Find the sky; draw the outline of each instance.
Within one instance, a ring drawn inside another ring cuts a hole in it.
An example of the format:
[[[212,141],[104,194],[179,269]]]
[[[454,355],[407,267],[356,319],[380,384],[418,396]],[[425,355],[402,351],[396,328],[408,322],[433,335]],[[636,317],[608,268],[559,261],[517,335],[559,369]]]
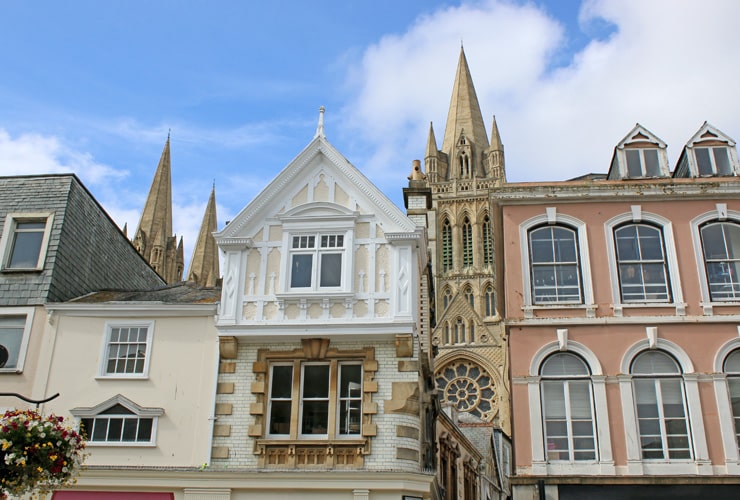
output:
[[[441,144],[460,47],[464,47],[488,132],[494,115],[505,147],[507,178],[510,182],[562,180],[593,172],[607,173],[614,146],[639,122],[666,142],[672,168],[683,146],[706,120],[733,138],[740,138],[739,88],[740,74],[740,2],[733,0],[343,0],[253,2],[234,0],[36,0],[0,0],[0,175],[74,172],[119,225],[135,230],[166,138],[170,132],[175,233],[184,237],[185,257],[189,261],[211,187],[215,182],[219,230],[260,192],[314,138],[321,105],[326,107],[325,130],[328,140],[400,207],[412,160],[423,159],[430,121]]]

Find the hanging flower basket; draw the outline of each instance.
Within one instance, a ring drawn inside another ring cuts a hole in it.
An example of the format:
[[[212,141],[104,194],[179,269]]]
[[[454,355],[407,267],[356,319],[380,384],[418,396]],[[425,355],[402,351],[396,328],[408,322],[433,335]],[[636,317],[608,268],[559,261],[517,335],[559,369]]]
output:
[[[43,494],[59,487],[75,483],[83,460],[85,443],[79,431],[63,418],[54,415],[42,416],[35,410],[12,410],[5,413],[0,421],[0,499],[10,494],[18,496],[29,493]]]

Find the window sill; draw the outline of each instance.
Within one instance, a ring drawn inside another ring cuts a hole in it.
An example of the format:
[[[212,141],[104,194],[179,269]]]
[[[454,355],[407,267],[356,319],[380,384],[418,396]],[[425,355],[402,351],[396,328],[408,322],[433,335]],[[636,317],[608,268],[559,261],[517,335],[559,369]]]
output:
[[[274,437],[270,437],[262,438],[257,440],[257,445],[284,445],[307,446],[329,446],[338,445],[345,446],[349,445],[356,446],[364,446],[368,439],[360,436],[350,436],[346,438],[336,437],[331,439],[325,438],[301,438],[297,439]]]
[[[727,301],[723,302],[719,301],[715,302],[702,302],[701,305],[703,312],[704,316],[712,316],[714,313],[714,308],[717,308],[724,309],[722,308],[740,307],[740,300],[736,301]]]
[[[95,377],[95,380],[149,380],[148,374],[124,375],[126,374],[114,374],[112,375],[99,375]]]
[[[135,442],[104,442],[86,441],[86,446],[91,447],[112,447],[119,448],[123,447],[142,448],[152,448],[156,447],[156,443],[150,442],[139,443]]]
[[[4,273],[10,274],[33,273],[37,273],[43,271],[43,267],[37,267],[35,268],[2,268],[1,272]]]
[[[325,298],[332,299],[337,299],[350,298],[354,296],[354,292],[344,291],[304,290],[298,291],[290,291],[275,294],[276,299],[285,301],[286,300],[315,299]]]
[[[23,372],[22,368],[0,368],[0,375],[3,374],[19,374],[23,373]]]
[[[627,303],[620,303],[612,304],[611,306],[615,316],[619,317],[623,316],[624,309],[639,309],[662,308],[671,308],[675,309],[675,316],[686,316],[686,303],[664,302],[647,302]]]
[[[597,305],[595,304],[571,303],[549,303],[545,304],[539,303],[541,304],[527,305],[522,308],[526,319],[534,319],[534,311],[563,310],[581,310],[585,311],[585,317],[590,318],[594,318],[596,313]]]

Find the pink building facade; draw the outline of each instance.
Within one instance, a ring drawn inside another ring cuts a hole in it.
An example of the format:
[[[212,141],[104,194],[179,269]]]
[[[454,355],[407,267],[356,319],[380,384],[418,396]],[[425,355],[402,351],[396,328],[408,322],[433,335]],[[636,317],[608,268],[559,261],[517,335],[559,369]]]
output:
[[[513,498],[579,499],[584,498],[693,498],[710,494],[715,499],[740,497],[740,461],[737,448],[740,434],[740,179],[735,142],[706,122],[684,148],[673,174],[668,167],[665,144],[639,124],[617,145],[609,174],[564,182],[512,184],[491,191],[492,204],[497,210],[505,268],[504,284],[507,333],[509,338],[514,454]]]

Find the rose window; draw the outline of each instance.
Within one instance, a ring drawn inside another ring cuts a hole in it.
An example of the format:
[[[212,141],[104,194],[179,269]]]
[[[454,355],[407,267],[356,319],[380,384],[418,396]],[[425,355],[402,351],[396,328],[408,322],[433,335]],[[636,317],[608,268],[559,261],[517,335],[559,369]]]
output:
[[[436,382],[442,402],[453,405],[461,412],[467,412],[485,421],[490,421],[493,417],[493,399],[495,395],[494,383],[490,375],[480,367],[467,362],[453,362],[438,371],[436,377]]]

